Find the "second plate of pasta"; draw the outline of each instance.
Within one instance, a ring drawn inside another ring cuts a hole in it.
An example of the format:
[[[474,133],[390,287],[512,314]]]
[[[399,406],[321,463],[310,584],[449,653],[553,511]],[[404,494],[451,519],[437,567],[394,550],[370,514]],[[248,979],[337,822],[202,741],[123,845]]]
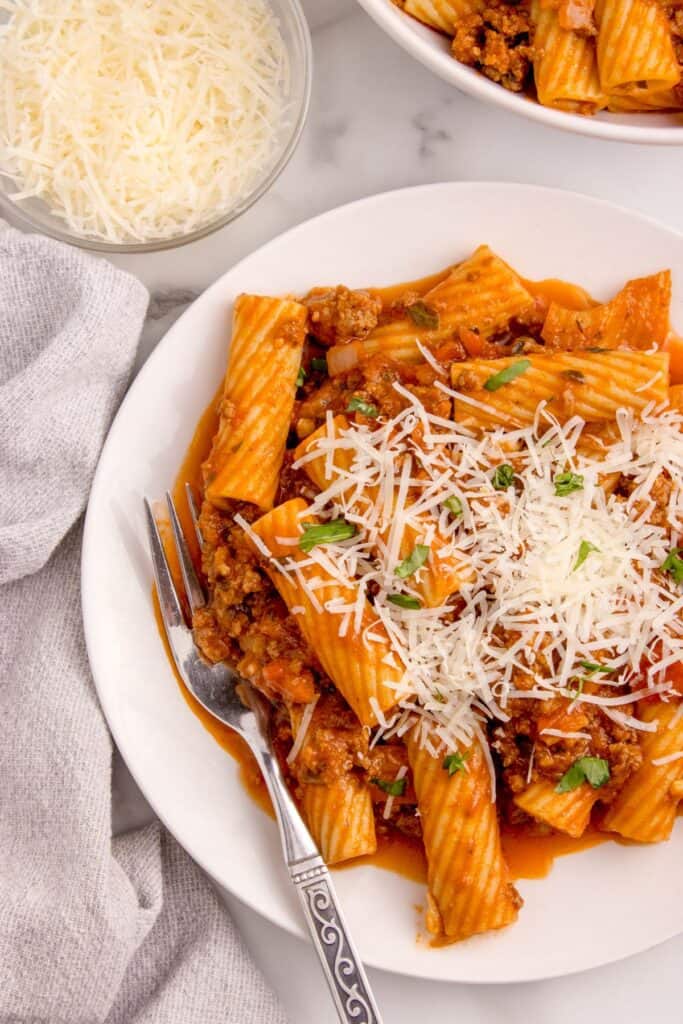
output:
[[[636,953],[683,931],[682,828],[675,818],[683,787],[679,500],[683,455],[683,347],[671,327],[683,328],[683,237],[596,199],[530,186],[447,184],[376,196],[321,216],[273,241],[224,275],[174,326],[137,378],[112,427],[93,486],[84,542],[83,598],[87,643],[100,698],[116,741],[142,791],[176,837],[215,879],[274,922],[299,934],[302,930],[280,860],[275,825],[258,804],[258,780],[224,750],[232,744],[193,714],[173,675],[156,625],[140,501],[189,478],[197,490],[209,602],[193,625],[205,657],[233,660],[272,701],[275,740],[309,826],[329,863],[350,864],[335,877],[364,961],[392,971],[445,981],[519,981],[570,973]]]

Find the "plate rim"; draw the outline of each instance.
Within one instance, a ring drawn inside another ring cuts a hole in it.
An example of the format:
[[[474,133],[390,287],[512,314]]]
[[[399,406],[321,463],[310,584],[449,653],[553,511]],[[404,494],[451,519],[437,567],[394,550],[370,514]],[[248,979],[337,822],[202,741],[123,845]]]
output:
[[[88,595],[95,578],[90,569],[93,564],[94,500],[105,479],[101,470],[110,445],[115,444],[117,423],[124,418],[126,409],[156,370],[157,365],[164,357],[163,351],[167,338],[183,332],[183,321],[190,318],[193,307],[208,296],[221,290],[227,277],[238,272],[246,262],[275,246],[289,241],[318,222],[342,216],[352,209],[382,202],[393,202],[405,195],[437,191],[445,187],[465,192],[477,189],[535,193],[571,198],[617,213],[666,233],[683,243],[683,231],[671,227],[656,218],[613,202],[573,190],[535,184],[491,181],[440,181],[395,189],[362,197],[322,212],[296,224],[253,249],[221,274],[194,300],[160,339],[131,383],[108,429],[93,478],[86,508],[81,549],[80,580],[82,614],[86,650],[96,692],[109,730],[130,773],[157,817],[181,846],[219,888],[225,890],[271,924],[279,927],[289,934],[308,941],[308,935],[302,924],[265,911],[249,897],[218,880],[193,842],[177,836],[174,828],[157,807],[155,799],[147,791],[144,780],[133,768],[126,754],[127,744],[124,732],[120,730],[107,690],[96,670],[94,610]],[[584,966],[544,968],[521,978],[499,977],[475,978],[457,977],[450,979],[398,968],[394,969],[376,961],[373,956],[364,956],[364,962],[374,969],[431,982],[466,984],[519,984],[569,976],[636,956],[683,933],[683,919],[678,927],[635,951],[613,955]],[[253,803],[254,810],[260,814],[264,812]]]

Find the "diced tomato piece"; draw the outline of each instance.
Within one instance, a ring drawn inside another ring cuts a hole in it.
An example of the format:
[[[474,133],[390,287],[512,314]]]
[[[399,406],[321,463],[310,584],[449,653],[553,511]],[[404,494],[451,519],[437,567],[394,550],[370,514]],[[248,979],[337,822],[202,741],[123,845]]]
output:
[[[470,358],[478,358],[482,357],[485,349],[486,343],[482,337],[477,333],[467,328],[459,328],[459,337],[467,353]]]

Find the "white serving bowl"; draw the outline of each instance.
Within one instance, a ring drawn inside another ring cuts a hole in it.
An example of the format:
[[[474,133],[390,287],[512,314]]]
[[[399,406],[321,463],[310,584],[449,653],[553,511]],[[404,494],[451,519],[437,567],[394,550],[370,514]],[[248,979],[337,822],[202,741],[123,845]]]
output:
[[[358,0],[361,6],[388,35],[412,56],[440,77],[464,93],[549,126],[608,140],[642,144],[683,145],[683,112],[635,114],[602,112],[592,117],[578,115],[546,107],[524,94],[514,93],[491,81],[477,71],[460,63],[450,55],[448,38],[422,24],[402,11],[389,0]]]

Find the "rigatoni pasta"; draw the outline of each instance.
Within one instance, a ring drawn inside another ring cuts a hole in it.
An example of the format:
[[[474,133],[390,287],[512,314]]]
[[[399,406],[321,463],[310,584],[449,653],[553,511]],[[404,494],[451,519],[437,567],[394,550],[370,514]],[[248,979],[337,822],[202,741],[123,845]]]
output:
[[[483,7],[483,0],[402,0],[403,9],[409,14],[428,25],[451,35],[458,22],[463,16]]]
[[[683,33],[676,5],[667,6],[657,0],[601,0],[575,3],[568,0],[501,0],[487,4],[480,0],[386,0],[398,4],[406,14],[452,39],[452,55],[460,62],[476,69],[489,79],[514,92],[526,92],[544,106],[590,117],[606,108],[616,113],[680,110],[683,106],[681,72]]]
[[[540,780],[531,784],[515,797],[515,804],[530,817],[554,830],[576,838],[582,836],[589,824],[592,810],[599,798],[599,790],[594,790],[586,781],[573,791],[558,793],[556,784],[548,780]]]
[[[597,0],[595,13],[598,27],[597,56],[601,82],[607,92],[614,95],[649,96],[662,92],[678,84],[681,76],[672,41],[671,30],[664,8],[655,0]]]
[[[486,245],[482,245],[466,260],[452,269],[446,277],[418,299],[407,305],[405,316],[375,329],[362,341],[354,343],[353,356],[356,362],[379,353],[405,362],[420,362],[424,358],[419,345],[435,346],[456,337],[461,329],[471,329],[474,325],[482,337],[490,336],[512,319],[523,319],[533,308],[534,300],[517,274]],[[340,348],[333,347],[328,358],[331,374],[351,368],[351,347],[347,345]]]
[[[314,645],[323,667],[364,725],[375,724],[379,715],[396,704],[405,691],[401,686],[402,672],[399,665],[387,661],[390,650],[387,637],[380,623],[374,626],[373,642],[363,643],[362,636],[373,623],[371,607],[361,592],[359,636],[348,637],[341,633],[339,617],[329,611],[331,603],[357,608],[359,594],[354,586],[329,571],[326,566],[304,558],[298,544],[304,526],[316,526],[316,520],[308,514],[306,504],[300,499],[291,499],[256,521],[252,526],[253,534],[265,544],[274,560],[292,558],[291,570],[281,563],[277,569],[271,560],[268,564],[269,575],[309,642]]]
[[[580,837],[598,828],[643,842],[668,837],[683,793],[683,630],[681,620],[683,565],[679,518],[683,502],[683,347],[669,325],[670,275],[666,270],[630,282],[601,304],[579,289],[529,281],[485,245],[438,274],[392,288],[317,287],[301,298],[246,297],[238,306],[223,409],[207,466],[199,525],[209,602],[194,614],[195,639],[208,660],[227,660],[270,701],[274,744],[312,835],[329,864],[365,857],[399,838],[422,846],[426,859],[430,927],[442,943],[512,924],[522,906],[502,851],[512,835]],[[230,406],[260,409],[263,421],[245,428]],[[563,31],[568,10],[551,8]]]
[[[645,734],[641,742],[643,760],[639,768],[628,781],[608,810],[603,823],[604,827],[629,839],[641,842],[660,842],[669,839],[683,793],[683,718],[680,700],[669,703],[657,702],[642,707],[640,717],[646,724],[656,724],[656,730]]]
[[[299,369],[305,336],[306,308],[298,302],[255,295],[240,295],[235,302],[233,336],[221,407],[220,426],[205,466],[207,496],[216,505],[232,500],[250,501],[264,509],[271,508],[276,492],[294,399],[294,387]]]
[[[563,352],[552,355],[531,354],[527,357],[471,361],[452,365],[452,382],[458,393],[455,399],[455,420],[465,426],[484,428],[502,425],[512,428],[533,424],[540,402],[546,403],[550,414],[563,424],[576,415],[589,422],[612,421],[620,408],[644,409],[652,402],[664,402],[668,394],[668,354],[660,352],[648,353],[616,350],[609,352]],[[514,388],[495,385],[507,375],[517,372]]]
[[[607,105],[608,97],[601,84],[593,39],[574,30],[563,28],[560,23],[558,9],[540,0],[532,0],[532,16],[534,24],[534,78],[539,102],[543,105],[581,114],[593,114]]]
[[[503,857],[490,777],[483,754],[477,743],[455,754],[462,766],[456,771],[449,771],[450,760],[444,749],[434,754],[422,744],[419,736],[412,736],[408,742],[409,757],[417,795],[428,867],[429,892],[435,906],[438,933],[454,940],[461,940],[477,933],[505,927],[516,919],[521,900],[510,880],[509,871]]]

